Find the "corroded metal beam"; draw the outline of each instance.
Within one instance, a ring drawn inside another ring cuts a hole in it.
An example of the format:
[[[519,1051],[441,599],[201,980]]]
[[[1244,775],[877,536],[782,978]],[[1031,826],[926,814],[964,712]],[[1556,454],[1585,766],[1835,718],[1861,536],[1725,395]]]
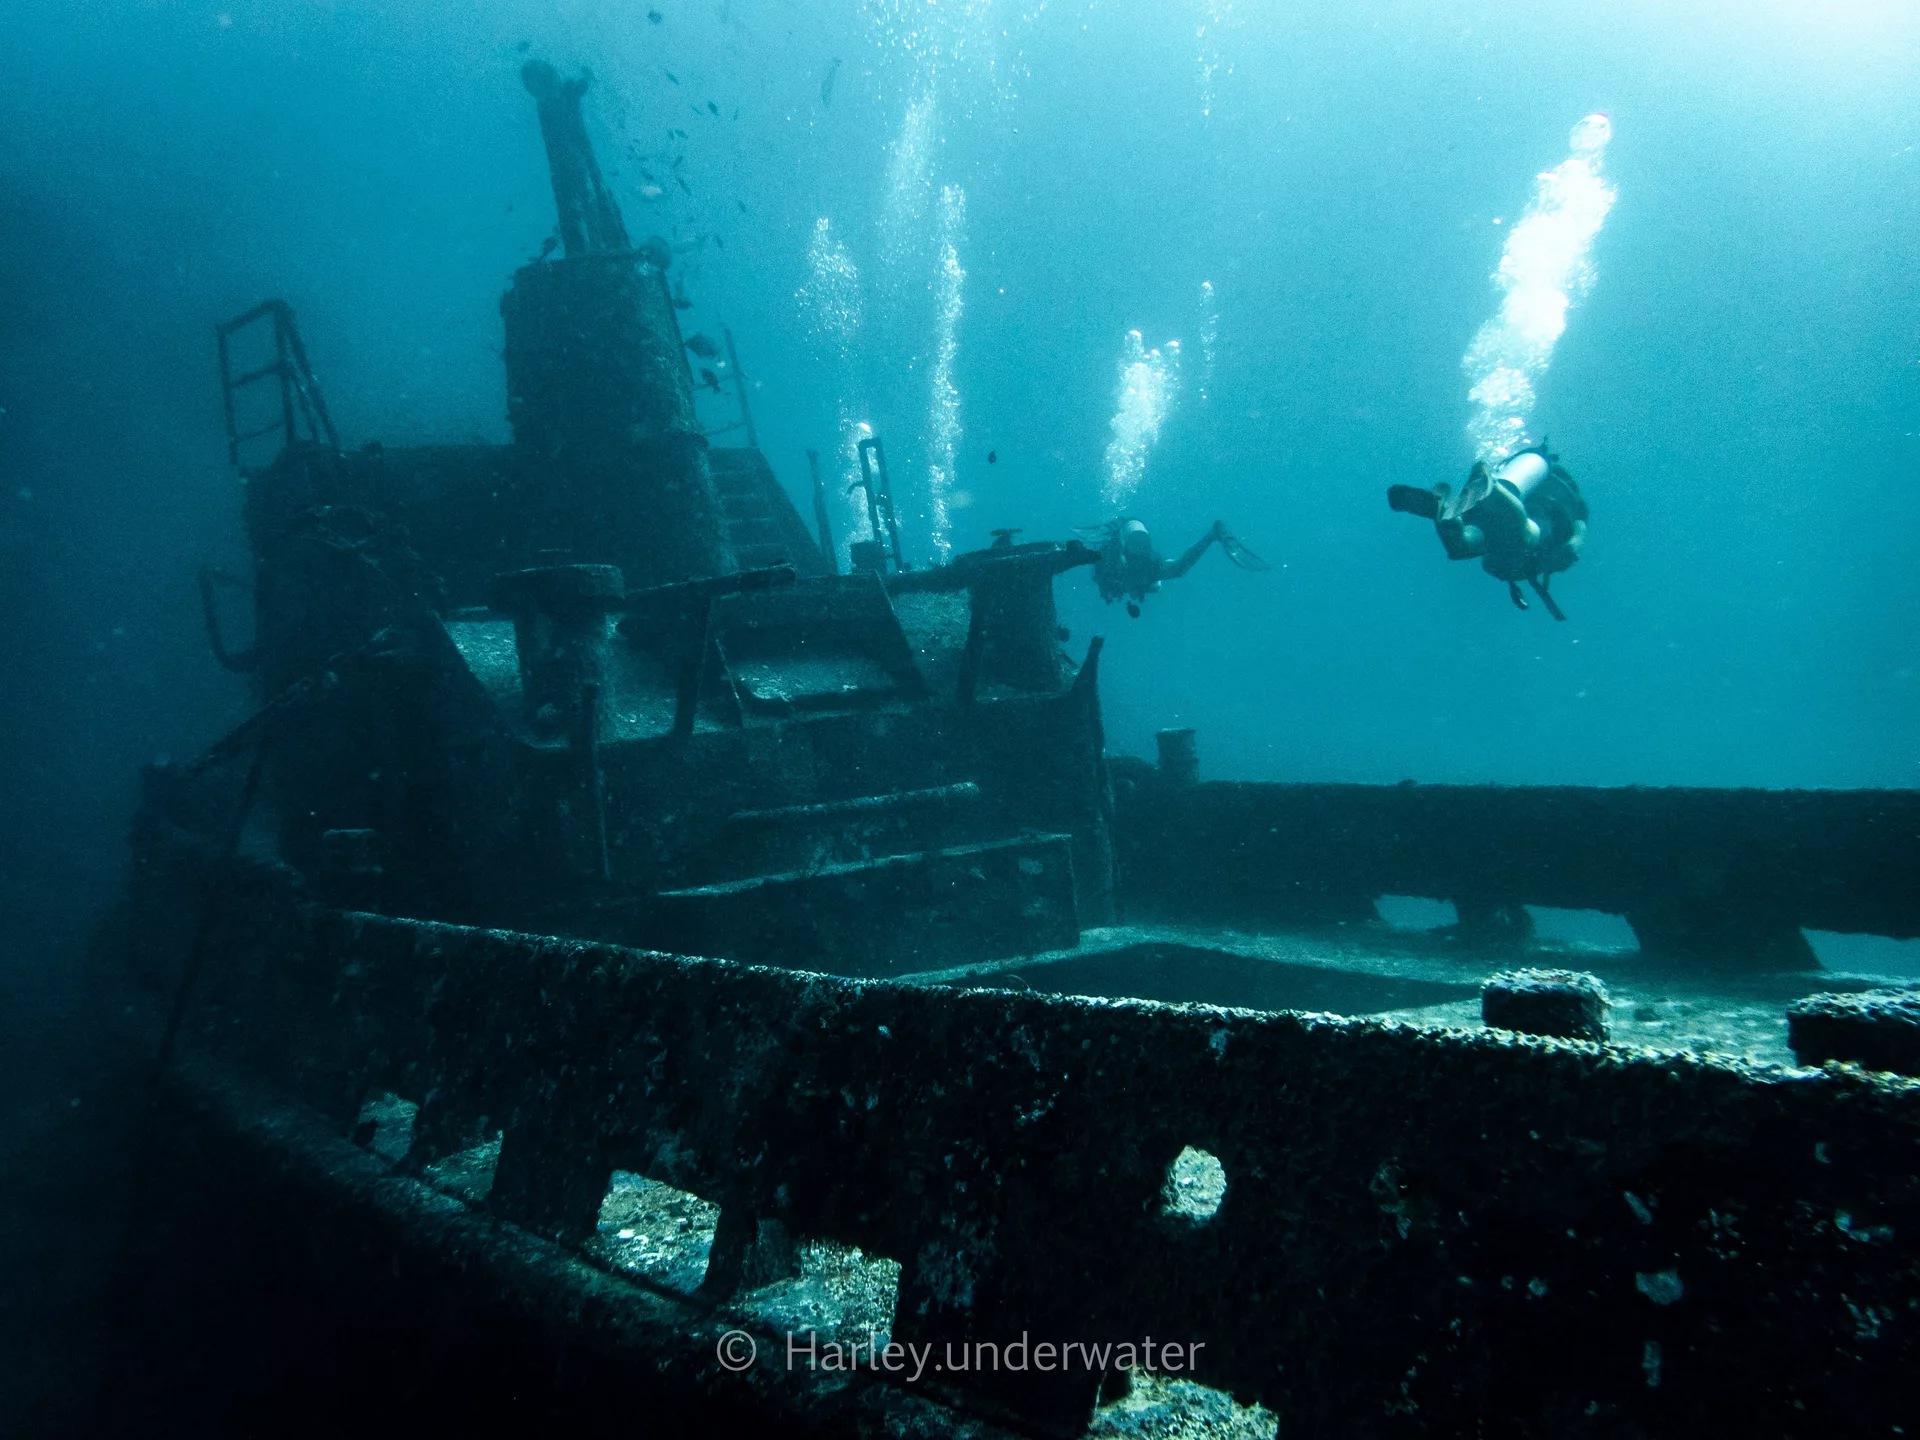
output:
[[[1920,792],[1474,786],[1215,783],[1175,786],[1137,762],[1118,768],[1116,841],[1127,897],[1136,914],[1176,912],[1184,919],[1253,925],[1365,917],[1381,894],[1452,899],[1463,911],[1528,904],[1624,914],[1648,952],[1677,960],[1800,969],[1814,963],[1800,928],[1915,938],[1920,932]]]

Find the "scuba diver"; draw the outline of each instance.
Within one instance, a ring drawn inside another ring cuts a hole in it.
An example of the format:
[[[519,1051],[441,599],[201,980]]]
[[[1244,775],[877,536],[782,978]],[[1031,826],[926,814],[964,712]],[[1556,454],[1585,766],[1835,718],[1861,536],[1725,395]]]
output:
[[[1574,565],[1585,539],[1589,509],[1572,476],[1543,443],[1526,447],[1492,467],[1478,461],[1457,496],[1444,482],[1428,490],[1402,484],[1388,488],[1389,508],[1431,520],[1450,560],[1480,558],[1487,573],[1507,582],[1511,599],[1521,611],[1530,608],[1520,586],[1526,581],[1556,620],[1566,619],[1550,592],[1551,576]]]
[[[1184,576],[1216,542],[1232,563],[1247,570],[1264,571],[1270,567],[1227,531],[1223,522],[1216,521],[1211,529],[1176,559],[1169,561],[1157,552],[1146,526],[1140,520],[1122,516],[1104,525],[1081,531],[1097,540],[1094,578],[1103,600],[1109,602],[1125,596],[1128,615],[1137,619],[1146,596],[1159,590],[1163,581]]]

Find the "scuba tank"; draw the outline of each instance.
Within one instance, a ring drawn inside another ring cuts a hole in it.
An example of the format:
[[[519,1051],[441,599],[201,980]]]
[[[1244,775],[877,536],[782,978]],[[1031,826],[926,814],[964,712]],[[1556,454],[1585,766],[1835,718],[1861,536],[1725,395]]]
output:
[[[1544,453],[1538,449],[1528,449],[1511,456],[1493,471],[1493,479],[1508,484],[1524,498],[1550,473],[1550,464]]]
[[[1574,564],[1584,540],[1587,506],[1571,476],[1557,463],[1543,442],[1509,457],[1494,473],[1494,478],[1512,489],[1522,502],[1527,543],[1537,569],[1524,577],[1502,574],[1509,584],[1510,595],[1518,609],[1528,608],[1517,583],[1523,577],[1556,620],[1566,619],[1548,588],[1553,574]]]

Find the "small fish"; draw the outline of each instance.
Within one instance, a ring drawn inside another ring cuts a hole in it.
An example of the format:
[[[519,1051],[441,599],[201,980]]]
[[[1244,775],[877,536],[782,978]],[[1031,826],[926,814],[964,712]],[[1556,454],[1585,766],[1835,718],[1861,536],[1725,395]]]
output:
[[[697,356],[706,359],[716,358],[720,352],[716,343],[704,334],[696,333],[684,341],[687,349]]]
[[[649,201],[658,200],[664,193],[663,187],[656,183],[649,183],[641,186],[639,192],[643,199]]]
[[[670,128],[668,132],[669,138],[675,138],[684,139],[688,138],[688,132],[682,129],[674,128]]]
[[[693,302],[683,295],[674,295],[672,302],[675,309],[684,311],[692,308]]]
[[[715,102],[709,100],[707,103],[707,109],[710,114],[717,118],[720,114],[720,109]]]
[[[721,382],[716,373],[711,368],[702,368],[699,373],[702,384],[715,393],[721,393]]]
[[[655,25],[659,25],[663,23],[664,17],[659,10],[647,10],[647,18],[649,22]]]
[[[986,456],[986,463],[990,465],[997,463],[997,451],[991,449]]]
[[[724,242],[723,238],[716,234],[712,238],[714,246],[718,250],[724,250]]]
[[[703,113],[698,106],[690,104],[690,112],[694,114],[698,117]]]
[[[543,241],[537,258],[544,260],[557,248],[560,242],[557,235],[548,235]]]
[[[522,40],[515,45],[516,53],[526,54],[530,49],[531,42],[528,40]]]
[[[733,109],[731,118],[735,121],[738,121],[740,117],[740,110],[737,106]]]
[[[737,200],[736,203],[740,212],[744,214],[748,212],[748,207],[744,201]]]
[[[820,98],[823,109],[830,107],[838,71],[842,62],[840,58],[834,58],[831,63],[822,81],[820,89]]]
[[[670,82],[677,86],[681,83],[677,77],[671,71],[662,71]]]
[[[676,173],[674,179],[686,194],[691,195],[691,190],[684,177]]]

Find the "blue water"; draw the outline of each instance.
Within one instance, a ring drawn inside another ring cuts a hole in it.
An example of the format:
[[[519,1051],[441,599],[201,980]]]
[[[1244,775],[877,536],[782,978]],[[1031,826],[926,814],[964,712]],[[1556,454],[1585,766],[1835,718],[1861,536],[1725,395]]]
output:
[[[864,422],[886,440],[915,559],[981,545],[1001,525],[1051,539],[1113,518],[1116,492],[1172,554],[1220,518],[1273,568],[1250,574],[1212,554],[1130,619],[1077,571],[1060,588],[1075,653],[1100,633],[1110,744],[1147,755],[1157,728],[1195,726],[1210,777],[1912,788],[1920,779],[1920,86],[1920,9],[1907,0],[1346,1],[1338,6],[1227,0],[56,0],[4,0],[0,8],[0,1079],[0,1265],[0,1430],[29,1402],[68,1407],[85,1393],[93,1295],[124,1196],[67,1179],[133,1148],[101,1074],[125,1077],[95,1016],[56,1030],[44,1017],[81,1011],[80,935],[121,881],[137,766],[192,753],[248,713],[245,689],[207,656],[191,576],[202,561],[247,567],[216,385],[212,325],[270,295],[291,301],[347,443],[506,440],[498,293],[554,225],[543,151],[518,68],[529,55],[595,71],[587,119],[632,231],[676,243],[690,331],[734,331],[768,458],[805,505],[806,449],[834,458]],[[1593,507],[1586,556],[1554,586],[1569,621],[1513,610],[1502,587],[1383,503],[1388,484],[1460,484],[1474,455],[1463,353],[1501,301],[1492,276],[1539,175],[1567,158],[1570,128],[1594,111],[1611,118],[1604,174],[1617,193],[1526,419],[1559,450]],[[1818,935],[1831,966],[1913,971],[1912,943]],[[715,428],[738,418],[723,401],[701,402]]]
[[[1062,584],[1074,649],[1101,632],[1112,745],[1144,754],[1156,728],[1192,724],[1215,777],[1905,787],[1920,779],[1912,617],[1920,607],[1920,303],[1914,238],[1920,226],[1920,13],[1903,3],[1598,5],[1355,3],[1321,15],[1239,0],[1075,4],[654,0],[498,0],[12,0],[0,17],[0,251],[7,287],[0,369],[0,637],[9,671],[0,703],[10,903],[53,927],[114,874],[134,765],[188,750],[245,711],[243,692],[204,656],[189,575],[198,560],[245,563],[212,370],[211,323],[270,294],[292,300],[346,440],[506,439],[496,295],[553,225],[539,136],[516,70],[527,54],[595,71],[588,119],[633,231],[682,241],[689,330],[731,325],[750,376],[763,448],[798,493],[809,446],[832,457],[846,423],[865,419],[888,441],[914,553],[935,554],[938,490],[958,549],[1005,525],[1050,538],[1111,518],[1109,449],[1128,332],[1179,365],[1128,504],[1172,553],[1221,517],[1274,568],[1254,575],[1212,557],[1130,620],[1077,574]],[[1384,507],[1388,483],[1459,483],[1472,456],[1462,351],[1499,301],[1491,276],[1537,174],[1566,158],[1569,127],[1594,110],[1610,115],[1612,206],[1530,418],[1579,478],[1594,512],[1586,558],[1555,587],[1570,621],[1517,612],[1476,565],[1447,563],[1427,526]],[[808,244],[822,218],[860,276],[861,327],[836,341],[809,300]]]

